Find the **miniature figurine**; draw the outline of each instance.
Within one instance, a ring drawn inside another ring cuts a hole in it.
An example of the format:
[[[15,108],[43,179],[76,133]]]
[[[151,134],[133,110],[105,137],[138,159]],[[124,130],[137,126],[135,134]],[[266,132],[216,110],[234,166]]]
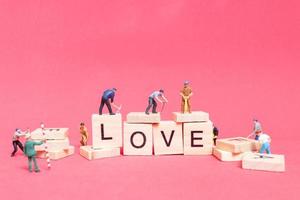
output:
[[[266,152],[267,154],[271,154],[270,146],[271,140],[270,136],[264,133],[261,132],[257,135],[259,136],[258,141],[259,141],[261,146],[259,152],[259,153],[263,154],[262,153]]]
[[[214,144],[216,147],[216,141],[218,137],[219,132],[218,128],[214,125],[213,124],[214,129],[213,127],[213,138]]]
[[[31,140],[30,135],[31,134],[26,134],[25,137],[26,139],[24,151],[25,154],[28,158],[28,166],[29,172],[32,172],[32,161],[34,165],[34,171],[36,172],[40,172],[40,171],[37,164],[36,159],[36,152],[34,147],[35,145],[39,145],[43,144],[43,141],[38,142]]]
[[[88,137],[88,133],[87,128],[83,122],[81,122],[80,125],[80,130],[81,138],[80,142],[82,146],[86,146],[87,145]]]
[[[106,105],[109,111],[110,115],[115,115],[112,110],[111,105],[117,109],[117,113],[119,110],[120,112],[121,106],[119,107],[113,103],[115,94],[117,90],[116,88],[112,88],[112,89],[105,90],[102,96],[101,103],[99,109],[99,115],[102,115],[102,111],[103,111],[104,104]]]
[[[182,96],[181,107],[181,112],[184,113],[191,113],[191,110],[190,97],[193,95],[191,87],[189,85],[189,81],[185,81],[184,83],[184,87],[183,88],[180,92],[181,98]]]
[[[253,128],[253,132],[248,136],[246,137],[248,138],[255,135],[255,140],[258,140],[259,139],[259,135],[262,131],[262,127],[260,123],[257,119],[253,119],[254,126]]]
[[[162,89],[158,91],[154,91],[149,97],[148,100],[148,107],[147,107],[145,112],[148,116],[150,108],[152,107],[152,113],[157,113],[156,108],[157,108],[157,104],[156,100],[160,102],[161,103],[167,103],[168,101],[164,95],[164,91]]]
[[[19,139],[24,136],[25,136],[25,134],[29,131],[24,132],[20,130],[22,129],[17,128],[15,131],[15,132],[12,139],[13,148],[14,148],[13,152],[11,153],[11,157],[13,157],[17,151],[18,149],[18,147],[24,152],[23,144],[21,143]]]

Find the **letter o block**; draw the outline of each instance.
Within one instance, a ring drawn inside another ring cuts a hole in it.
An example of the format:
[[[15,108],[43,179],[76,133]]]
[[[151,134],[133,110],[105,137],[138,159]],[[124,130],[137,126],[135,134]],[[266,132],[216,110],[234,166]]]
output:
[[[93,114],[92,117],[92,142],[93,148],[108,148],[121,147],[122,145],[122,118],[120,114],[112,115],[103,115]]]
[[[134,124],[124,123],[124,140],[123,149],[124,155],[152,155],[152,146],[153,142],[152,141],[152,125],[150,124]]]
[[[213,144],[213,126],[211,121],[207,121],[209,122],[189,123],[185,123],[183,124],[184,143],[184,155],[210,155],[212,154]]]

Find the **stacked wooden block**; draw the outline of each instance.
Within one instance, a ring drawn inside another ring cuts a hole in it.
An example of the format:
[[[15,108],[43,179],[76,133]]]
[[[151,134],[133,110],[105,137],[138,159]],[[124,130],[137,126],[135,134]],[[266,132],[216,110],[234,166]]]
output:
[[[285,159],[284,155],[266,154],[252,153],[248,153],[243,157],[242,164],[243,169],[261,170],[266,171],[280,172],[284,172],[285,170]]]
[[[44,131],[45,135],[44,136],[42,130],[43,129],[39,128],[32,132],[31,133],[31,139],[35,141],[47,140],[46,141],[47,145],[50,159],[57,160],[55,159],[60,159],[70,155],[74,154],[74,146],[71,146],[69,141],[68,134],[68,128],[45,128]],[[45,144],[34,146],[37,153],[37,157],[41,158],[45,158],[46,154],[45,149]]]
[[[90,160],[108,157],[120,156],[120,149],[122,146],[122,118],[121,114],[111,115],[104,115],[92,114],[92,146],[80,146],[80,154],[84,157]]]
[[[231,138],[221,139],[217,140],[216,145],[213,150],[213,155],[219,159],[223,161],[240,161],[242,160],[245,153],[255,151],[258,149],[258,145],[257,141],[251,139],[240,137],[234,137],[236,138]]]
[[[197,111],[198,112],[186,113],[182,113],[174,112],[173,115],[174,120],[178,125],[182,126],[183,136],[183,140],[184,148],[183,146],[184,155],[211,155],[213,147],[213,125],[209,118],[209,114],[205,112]]]
[[[263,154],[255,153],[255,151],[259,151],[260,145],[258,141],[246,138],[240,137],[234,138],[229,138],[217,140],[217,144],[213,151],[213,155],[219,159],[223,161],[242,161],[242,165],[243,169],[248,169],[259,170],[270,171],[281,172],[285,171],[285,160],[283,155],[267,154]]]
[[[189,114],[173,113],[174,119],[173,121],[160,121],[160,113],[147,115],[147,114],[139,112],[132,112],[127,115],[127,119],[122,130],[122,118],[120,114],[114,115],[100,115],[96,114],[92,115],[92,146],[85,146],[80,148],[80,154],[84,157],[90,160],[100,158],[118,156],[120,155],[120,149],[122,146],[124,155],[153,155],[153,148],[155,155],[170,155],[174,154],[195,155],[208,155],[212,154],[213,142],[213,137],[212,133],[213,127],[212,123],[209,119],[208,113],[202,112],[194,112]]]
[[[127,116],[127,120],[124,124],[124,155],[152,155],[154,150],[154,155],[172,155],[176,154],[193,155],[207,155],[212,154],[212,146],[213,142],[212,129],[212,123],[209,119],[208,113],[202,112],[196,112],[185,114],[175,112],[173,113],[174,121],[160,121],[160,114],[153,114],[147,115],[143,113],[129,113]]]

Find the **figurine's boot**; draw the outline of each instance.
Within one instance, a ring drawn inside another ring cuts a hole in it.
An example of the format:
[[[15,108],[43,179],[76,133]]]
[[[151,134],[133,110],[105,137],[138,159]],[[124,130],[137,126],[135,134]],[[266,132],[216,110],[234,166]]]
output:
[[[32,164],[31,163],[32,157],[28,157],[28,166],[29,172],[32,172]]]
[[[40,171],[37,164],[36,159],[33,155],[32,159],[34,164],[35,172],[40,172]]]

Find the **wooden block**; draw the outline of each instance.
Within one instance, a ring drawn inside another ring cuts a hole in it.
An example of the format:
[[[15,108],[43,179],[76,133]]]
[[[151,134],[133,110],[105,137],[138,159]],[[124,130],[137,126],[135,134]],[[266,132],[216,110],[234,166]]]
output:
[[[124,155],[152,155],[152,143],[153,145],[152,138],[152,124],[134,124],[124,123],[124,140],[123,145]]]
[[[68,128],[44,128],[45,136],[43,136],[42,130],[43,129],[39,128],[31,132],[31,139],[36,140],[50,139],[52,140],[65,139],[68,135]]]
[[[261,170],[266,171],[280,172],[284,172],[285,170],[285,159],[284,155],[267,154],[251,153],[246,153],[244,157],[243,156],[242,165],[243,169]],[[262,155],[262,159],[261,157]]]
[[[213,135],[212,130],[213,132],[213,126],[211,121],[206,122],[187,123],[183,123],[184,146],[184,155],[210,155],[212,154],[213,142]]]
[[[92,116],[92,146],[95,148],[106,148],[121,147],[122,145],[122,119],[121,114],[111,115],[106,114],[102,115],[94,114]]]
[[[181,122],[181,123],[188,122],[205,122],[209,121],[209,113],[204,112],[200,111],[194,111],[196,112],[189,113],[173,112],[173,117],[174,121],[178,123]]]
[[[49,150],[49,156],[51,160],[57,160],[63,158],[64,158],[73,154],[74,154],[75,148],[74,150],[74,146],[70,146],[68,147],[70,148],[59,151],[52,151],[50,152]],[[37,153],[36,157],[41,158],[46,158],[46,152],[44,151],[37,151]]]
[[[66,139],[58,140],[47,140],[48,151],[60,151],[66,149],[68,149],[70,144],[68,138],[64,138]],[[41,151],[45,150],[45,144],[41,144],[43,145],[36,145],[35,148],[36,151]],[[35,141],[39,141],[41,140],[37,140]]]
[[[228,151],[234,153],[238,153],[249,152],[257,150],[257,146],[258,142],[256,140],[240,137],[236,137],[234,138],[218,139],[216,142],[216,147],[221,150]]]
[[[236,154],[231,152],[225,151],[218,149],[215,147],[213,149],[213,155],[219,159],[219,160],[224,161],[241,161],[243,157],[246,154],[244,153],[238,153]]]
[[[107,148],[95,149],[91,146],[81,146],[80,149],[80,155],[81,155],[89,160],[91,160],[103,158],[113,157],[120,156],[120,148]]]
[[[158,124],[154,124],[153,127],[153,135],[154,151],[155,155],[162,155],[179,154],[183,154],[183,141],[182,128],[182,124],[179,124],[172,121],[162,121]]]
[[[159,123],[160,121],[160,113],[155,114],[151,113],[148,115],[142,112],[131,112],[127,114],[127,123],[135,123],[133,124],[142,123]]]

